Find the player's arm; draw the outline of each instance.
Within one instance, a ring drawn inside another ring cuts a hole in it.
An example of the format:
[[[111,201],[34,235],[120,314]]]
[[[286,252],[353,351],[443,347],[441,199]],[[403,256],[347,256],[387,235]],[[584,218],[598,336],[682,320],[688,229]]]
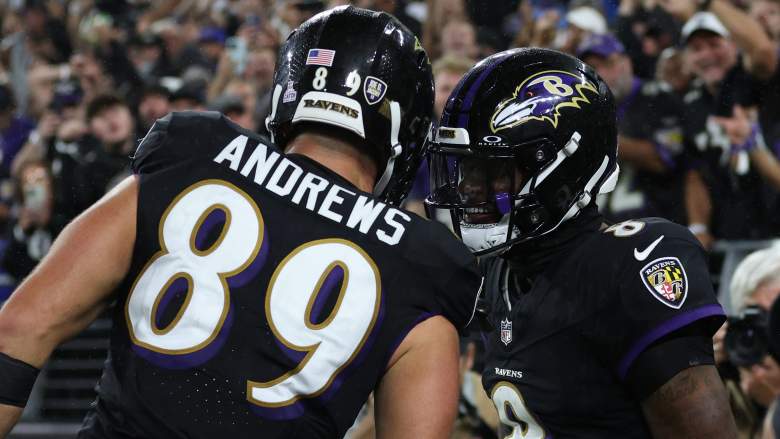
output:
[[[65,228],[52,247],[49,253],[32,273],[18,288],[0,311],[0,384],[0,437],[4,437],[13,426],[20,415],[36,375],[56,346],[83,330],[103,311],[110,300],[110,294],[124,278],[131,260],[135,236],[138,183],[135,176],[128,178]]]
[[[654,438],[682,438],[731,439],[737,437],[736,425],[729,405],[726,389],[714,365],[699,365],[682,370],[654,392],[642,402],[643,411]]]
[[[452,323],[440,316],[434,316],[416,326],[407,336],[390,359],[390,364],[375,394],[375,418],[377,438],[449,438],[457,412],[457,403],[459,394],[458,381],[459,350],[457,333]]]

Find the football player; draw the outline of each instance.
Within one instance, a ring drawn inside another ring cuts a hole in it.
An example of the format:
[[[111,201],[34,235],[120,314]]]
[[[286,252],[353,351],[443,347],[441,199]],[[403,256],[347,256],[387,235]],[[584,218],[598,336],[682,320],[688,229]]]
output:
[[[723,385],[713,364],[712,335],[724,320],[724,312],[713,293],[703,249],[687,229],[660,218],[643,218],[606,226],[597,210],[596,197],[614,188],[618,172],[615,104],[606,83],[589,67],[574,57],[545,49],[516,49],[488,57],[467,73],[449,98],[431,152],[432,194],[426,199],[431,208],[449,208],[456,231],[480,259],[486,273],[485,304],[489,329],[483,385],[498,409],[504,434],[514,438],[735,438],[735,427]]]
[[[342,438],[371,392],[375,391],[378,437],[447,437],[458,408],[458,331],[469,321],[482,279],[472,255],[446,229],[394,207],[405,196],[422,155],[432,113],[433,85],[429,61],[416,38],[391,15],[344,6],[315,16],[291,35],[280,52],[268,125],[274,141],[249,132],[216,113],[174,113],[158,121],[142,141],[132,161],[135,174],[68,226],[46,259],[0,310],[0,437],[8,431],[24,405],[37,372],[55,346],[84,328],[115,300],[110,350],[93,409],[87,416],[79,438]]]

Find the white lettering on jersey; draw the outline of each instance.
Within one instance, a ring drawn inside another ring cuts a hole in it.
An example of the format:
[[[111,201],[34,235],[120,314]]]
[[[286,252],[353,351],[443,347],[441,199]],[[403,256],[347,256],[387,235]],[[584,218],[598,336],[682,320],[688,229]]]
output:
[[[292,199],[295,204],[299,204],[307,191],[309,193],[305,206],[309,211],[314,211],[318,195],[327,188],[328,184],[327,180],[310,173],[306,173],[303,178]]]
[[[356,193],[342,188],[334,184],[330,189],[318,211],[319,214],[336,222],[341,222],[343,216],[330,210],[332,205],[334,204],[341,205],[345,199],[338,195],[340,191],[354,196]]]
[[[348,219],[347,224],[348,227],[353,228],[359,223],[359,231],[364,234],[368,232],[378,216],[386,205],[383,203],[372,200],[365,196],[360,195]]]
[[[229,167],[236,172],[239,166],[240,160],[242,158],[248,138],[244,135],[240,135],[231,141],[214,159],[215,162],[220,164],[226,160],[230,161]]]
[[[303,172],[301,168],[288,159],[283,158],[266,185],[267,189],[281,196],[285,196],[290,194],[301,176]],[[285,181],[283,187],[279,184],[288,168],[292,169],[291,173]]]
[[[375,235],[382,241],[390,245],[394,245],[400,242],[401,237],[405,231],[405,227],[400,223],[396,221],[394,217],[398,216],[407,222],[411,222],[411,218],[406,214],[394,208],[389,208],[384,217],[385,222],[390,226],[394,228],[394,231],[392,235],[388,235],[384,230],[378,230]]]
[[[401,240],[406,230],[405,223],[411,222],[411,217],[405,213],[368,196],[360,195],[353,191],[337,185],[318,175],[308,172],[304,172],[302,168],[271,147],[260,142],[249,155],[241,167],[240,165],[246,151],[247,136],[240,135],[229,142],[212,161],[226,166],[262,187],[298,205],[306,198],[305,208],[325,218],[368,235],[374,228],[377,239],[389,245],[397,245]],[[336,212],[335,206],[342,206],[341,210]],[[383,220],[374,227],[379,217]],[[320,200],[323,193],[325,197]]]
[[[247,178],[253,168],[255,169],[254,180],[255,184],[262,184],[273,166],[277,161],[280,156],[279,152],[273,151],[268,155],[268,149],[266,145],[259,143],[242,168],[240,173]]]
[[[507,377],[512,378],[519,379],[523,377],[523,375],[522,371],[517,371],[509,369],[505,369],[496,367],[495,370],[495,374],[498,375]]]

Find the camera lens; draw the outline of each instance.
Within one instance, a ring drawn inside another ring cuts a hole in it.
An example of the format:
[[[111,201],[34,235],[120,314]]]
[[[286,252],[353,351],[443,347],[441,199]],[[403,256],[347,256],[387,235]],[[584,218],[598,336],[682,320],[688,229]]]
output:
[[[743,367],[747,367],[759,363],[768,352],[767,323],[767,313],[758,307],[749,307],[741,317],[729,319],[729,327],[724,341],[730,362],[736,366]]]

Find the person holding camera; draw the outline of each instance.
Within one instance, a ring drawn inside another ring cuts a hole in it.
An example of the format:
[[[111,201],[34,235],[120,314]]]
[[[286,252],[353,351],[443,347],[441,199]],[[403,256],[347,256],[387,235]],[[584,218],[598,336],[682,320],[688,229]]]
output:
[[[771,424],[772,412],[780,393],[780,334],[776,328],[780,321],[780,303],[777,299],[780,294],[780,245],[754,252],[746,257],[735,270],[730,285],[730,294],[732,309],[735,314],[714,338],[716,358],[722,358],[735,367],[738,371],[737,380],[742,394],[750,400],[743,407],[745,423],[743,429],[748,437],[774,438],[775,434]],[[762,433],[761,420],[767,407],[768,409]]]

